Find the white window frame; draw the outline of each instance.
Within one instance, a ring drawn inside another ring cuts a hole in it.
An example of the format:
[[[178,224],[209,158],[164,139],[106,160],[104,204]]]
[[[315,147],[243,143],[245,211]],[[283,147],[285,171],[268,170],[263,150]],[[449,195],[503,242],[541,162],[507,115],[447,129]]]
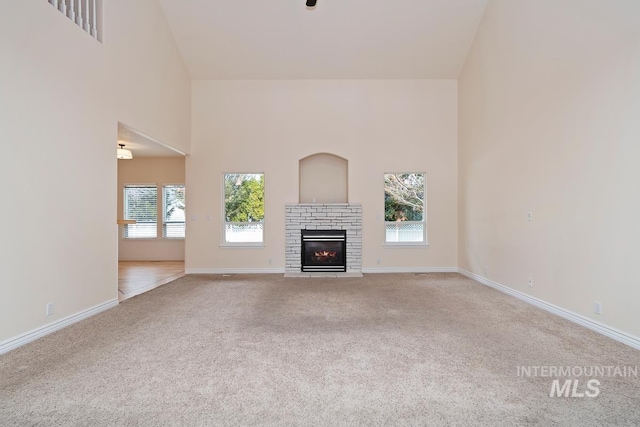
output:
[[[131,225],[135,225],[139,223],[137,221],[136,224],[124,224],[122,231],[122,238],[126,240],[139,240],[146,241],[151,240],[158,239],[158,187],[157,183],[148,183],[136,184],[131,183],[123,185],[123,215],[124,219],[136,219],[134,218],[129,218],[127,214],[127,188],[155,188],[156,192],[156,209],[155,232],[155,236],[143,237],[133,237],[127,236],[128,228]]]
[[[385,191],[384,176],[390,174],[419,174],[424,177],[423,188],[424,195],[423,206],[423,216],[422,221],[385,221],[385,211],[384,198],[383,199],[383,212],[382,216],[384,224],[383,228],[384,236],[384,246],[395,247],[413,247],[428,246],[427,217],[427,176],[426,172],[404,172],[384,172],[382,181],[383,191],[383,197],[384,197]],[[387,226],[396,225],[398,232],[401,225],[413,225],[422,224],[422,241],[399,241],[387,240],[388,234]]]
[[[260,248],[265,247],[265,240],[264,236],[265,230],[265,218],[258,222],[255,222],[255,224],[262,224],[262,241],[227,241],[227,231],[228,227],[234,224],[240,225],[243,224],[253,224],[252,222],[243,223],[231,222],[226,222],[226,205],[225,201],[226,197],[226,190],[225,183],[227,175],[261,175],[264,181],[265,177],[265,172],[223,172],[222,177],[222,194],[221,198],[222,212],[221,240],[220,247],[235,247]],[[266,186],[263,195],[265,206],[265,216],[266,218]]]
[[[163,239],[172,240],[184,240],[186,233],[186,197],[185,200],[185,221],[167,221],[166,214],[166,198],[165,187],[181,187],[186,190],[185,183],[177,184],[163,183],[162,186],[162,196],[161,205],[162,215],[161,234]],[[183,224],[184,230],[184,236],[176,237],[167,237],[166,232],[166,228],[167,224]]]

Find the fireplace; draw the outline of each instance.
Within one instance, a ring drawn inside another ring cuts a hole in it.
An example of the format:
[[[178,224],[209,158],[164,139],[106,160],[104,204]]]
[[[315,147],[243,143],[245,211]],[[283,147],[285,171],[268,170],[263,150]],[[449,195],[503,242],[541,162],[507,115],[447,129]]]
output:
[[[301,272],[346,272],[346,230],[309,230],[303,229],[301,232]]]
[[[308,277],[315,273],[305,272],[301,267],[305,262],[302,249],[302,232],[322,230],[322,234],[326,234],[328,230],[340,230],[346,234],[346,249],[343,253],[347,271],[341,269],[334,273],[328,273],[336,276],[345,277],[350,275],[361,277],[362,273],[362,204],[332,203],[327,204],[319,203],[285,204],[285,247],[286,265],[285,276],[292,277]]]

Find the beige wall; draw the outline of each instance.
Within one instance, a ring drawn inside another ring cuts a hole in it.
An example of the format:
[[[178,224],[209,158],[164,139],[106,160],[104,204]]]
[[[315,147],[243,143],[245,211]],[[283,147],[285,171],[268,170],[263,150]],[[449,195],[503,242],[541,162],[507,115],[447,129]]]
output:
[[[298,165],[299,177],[299,197],[298,199],[300,203],[348,203],[348,161],[340,157],[331,154],[323,153],[317,153],[300,160]]]
[[[459,82],[459,160],[460,178],[459,267],[504,285],[640,337],[638,309],[640,275],[634,268],[637,257],[636,243],[640,239],[638,184],[640,177],[640,53],[640,2],[587,0],[541,1],[494,0],[489,3]],[[594,300],[603,303],[603,315],[593,314]],[[527,286],[527,278],[533,278],[533,288]],[[527,212],[533,213],[533,221],[527,221]]]
[[[165,145],[175,148],[184,153],[189,153],[190,127],[190,91],[191,79],[179,53],[161,7],[159,0],[109,0],[105,2],[105,28],[104,43],[112,90],[117,102],[117,112],[119,121]]]
[[[185,178],[185,157],[164,157],[162,158],[135,158],[131,160],[118,160],[118,218],[123,218],[124,185],[141,184],[156,184],[158,189],[158,236],[162,236],[162,202],[161,198],[163,185],[169,185],[184,184]],[[120,261],[155,261],[184,260],[184,239],[124,239],[121,226],[118,232],[118,256]]]
[[[188,152],[190,93],[188,76],[176,50],[162,38],[169,34],[163,20],[157,21],[157,0],[105,2],[106,26],[105,44],[98,43],[44,0],[24,0],[4,3],[0,15],[0,124],[3,143],[10,153],[0,157],[0,176],[7,187],[7,197],[0,212],[3,230],[2,264],[5,268],[0,286],[0,346],[13,342],[22,335],[103,304],[117,301],[117,162],[115,156],[118,120]],[[54,316],[45,317],[45,305],[51,301],[55,304]],[[117,42],[116,34],[127,38],[127,43]],[[120,72],[123,67],[136,68],[132,73]],[[143,88],[128,96],[129,88]]]
[[[3,231],[2,255],[3,275],[0,286],[0,342],[80,311],[117,298],[117,275],[114,209],[115,205],[116,160],[113,154],[116,135],[116,123],[109,94],[104,51],[100,44],[74,26],[48,3],[30,0],[3,4],[0,17],[0,126],[5,153],[0,158],[0,174],[7,190],[0,214]],[[50,302],[55,303],[55,315],[45,317],[45,305]]]
[[[456,267],[457,257],[457,90],[455,81],[194,81],[192,93],[192,155],[187,158],[188,221],[186,250],[187,270],[246,269],[252,270],[271,269],[284,270],[284,204],[298,202],[298,163],[301,158],[320,152],[335,154],[349,160],[349,202],[363,204],[363,268],[421,268]],[[429,247],[393,248],[384,247],[383,208],[383,172],[407,171],[426,172],[428,180]],[[220,248],[222,212],[222,176],[224,172],[265,172],[265,247],[260,249]]]

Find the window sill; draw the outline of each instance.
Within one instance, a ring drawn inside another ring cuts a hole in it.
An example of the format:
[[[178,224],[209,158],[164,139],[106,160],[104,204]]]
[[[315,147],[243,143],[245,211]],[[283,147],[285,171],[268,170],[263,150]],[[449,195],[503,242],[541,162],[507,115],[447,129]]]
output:
[[[429,246],[429,242],[386,242],[382,245],[385,247],[395,248],[402,247],[406,248],[407,247],[425,247]]]
[[[228,242],[224,242],[219,245],[220,248],[229,249],[257,249],[264,248],[267,246],[262,242],[257,242],[253,243],[249,242],[236,243]]]
[[[137,241],[135,242],[142,241],[150,241],[154,242],[163,241],[183,241],[186,239],[184,238],[159,238],[155,237],[157,238],[121,238],[122,241]]]

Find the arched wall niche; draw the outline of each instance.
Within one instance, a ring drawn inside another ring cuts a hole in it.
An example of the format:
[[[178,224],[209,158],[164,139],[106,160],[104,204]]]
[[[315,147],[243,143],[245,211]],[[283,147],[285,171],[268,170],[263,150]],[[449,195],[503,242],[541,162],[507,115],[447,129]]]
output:
[[[299,161],[299,203],[348,203],[348,160],[336,155],[328,153],[317,153],[304,158]]]

